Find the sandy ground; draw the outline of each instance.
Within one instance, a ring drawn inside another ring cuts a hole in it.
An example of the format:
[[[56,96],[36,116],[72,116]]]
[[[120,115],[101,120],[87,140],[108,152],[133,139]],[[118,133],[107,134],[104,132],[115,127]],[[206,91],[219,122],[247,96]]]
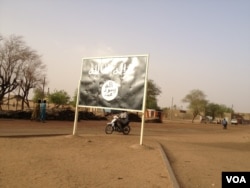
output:
[[[200,188],[213,187],[221,187],[221,171],[250,171],[250,125],[244,125],[233,126],[229,125],[227,130],[223,130],[221,125],[195,124],[183,122],[168,122],[161,124],[146,123],[144,128],[143,145],[140,145],[140,136],[141,127],[140,123],[131,123],[132,130],[130,134],[126,136],[116,132],[111,135],[106,135],[104,131],[107,121],[82,121],[78,123],[77,132],[77,136],[72,136],[73,128],[73,122],[69,122],[49,121],[45,123],[33,122],[25,120],[10,120],[0,119],[0,187],[8,188],[30,188],[70,188],[93,187],[173,187],[173,180],[170,172],[165,163],[163,154],[165,153],[169,160],[175,176],[180,187],[189,188],[202,187]]]

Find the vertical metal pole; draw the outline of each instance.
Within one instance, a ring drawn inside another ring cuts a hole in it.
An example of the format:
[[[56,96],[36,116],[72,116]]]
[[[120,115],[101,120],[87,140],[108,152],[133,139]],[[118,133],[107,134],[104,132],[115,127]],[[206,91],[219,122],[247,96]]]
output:
[[[145,82],[144,96],[143,105],[142,116],[141,129],[140,144],[141,146],[143,143],[143,139],[144,127],[145,119],[146,103],[147,94],[148,78],[148,55],[147,58],[146,67]]]
[[[172,97],[171,110],[171,115],[170,119],[172,120],[173,108],[173,97]]]
[[[140,145],[144,144],[143,143],[143,136],[144,130],[145,116],[143,111],[142,115],[142,119],[141,130]]]
[[[48,98],[50,94],[49,88],[48,87],[47,96]],[[48,103],[48,109],[49,107],[49,99],[47,103]]]
[[[76,135],[77,128],[78,114],[78,106],[76,106],[75,111],[75,117],[74,122],[73,135]]]
[[[45,94],[44,95],[45,82],[45,78],[44,76],[43,86],[42,90],[43,90],[42,96],[43,94],[42,99],[43,101]]]
[[[74,126],[73,129],[73,135],[76,135],[77,128],[78,116],[78,108],[79,100],[80,86],[80,82],[82,81],[79,80],[78,88],[77,95],[76,103],[75,112]]]

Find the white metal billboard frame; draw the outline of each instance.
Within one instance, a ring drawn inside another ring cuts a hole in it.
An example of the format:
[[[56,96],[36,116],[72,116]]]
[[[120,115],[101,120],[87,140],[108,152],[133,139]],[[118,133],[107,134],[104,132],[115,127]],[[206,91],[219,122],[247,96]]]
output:
[[[82,62],[84,59],[100,59],[111,58],[115,58],[134,57],[146,57],[146,65],[144,83],[144,94],[143,101],[142,110],[134,110],[128,109],[129,111],[140,112],[142,113],[141,124],[140,141],[140,145],[144,144],[143,143],[144,124],[145,122],[145,114],[147,92],[148,74],[149,55],[148,54],[145,54],[141,55],[133,55],[115,56],[110,56],[98,57],[94,57],[82,58]],[[78,114],[78,108],[81,107],[95,108],[110,109],[121,110],[125,110],[127,109],[113,108],[108,108],[104,107],[92,106],[79,105],[80,86],[81,82],[82,73],[83,67],[83,61],[82,63],[81,70],[80,79],[78,84],[77,95],[75,113],[74,124],[73,131],[73,135],[76,135],[77,130]]]

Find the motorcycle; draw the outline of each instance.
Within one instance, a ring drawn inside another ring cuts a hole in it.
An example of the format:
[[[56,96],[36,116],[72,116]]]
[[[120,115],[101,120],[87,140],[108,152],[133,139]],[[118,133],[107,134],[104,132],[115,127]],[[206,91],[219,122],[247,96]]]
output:
[[[105,133],[107,134],[111,134],[115,131],[117,132],[121,132],[125,135],[128,135],[130,133],[131,127],[129,125],[129,120],[126,124],[122,124],[121,128],[118,124],[118,121],[119,117],[115,115],[113,118],[113,120],[111,122],[107,123],[107,125],[105,129]]]

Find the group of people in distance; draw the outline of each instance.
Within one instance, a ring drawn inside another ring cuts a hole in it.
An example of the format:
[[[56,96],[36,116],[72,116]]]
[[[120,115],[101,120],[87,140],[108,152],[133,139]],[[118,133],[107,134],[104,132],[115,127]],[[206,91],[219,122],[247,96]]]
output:
[[[31,118],[32,122],[33,120],[40,121],[44,123],[45,122],[46,114],[46,100],[38,100],[38,102],[37,102],[32,114]]]

